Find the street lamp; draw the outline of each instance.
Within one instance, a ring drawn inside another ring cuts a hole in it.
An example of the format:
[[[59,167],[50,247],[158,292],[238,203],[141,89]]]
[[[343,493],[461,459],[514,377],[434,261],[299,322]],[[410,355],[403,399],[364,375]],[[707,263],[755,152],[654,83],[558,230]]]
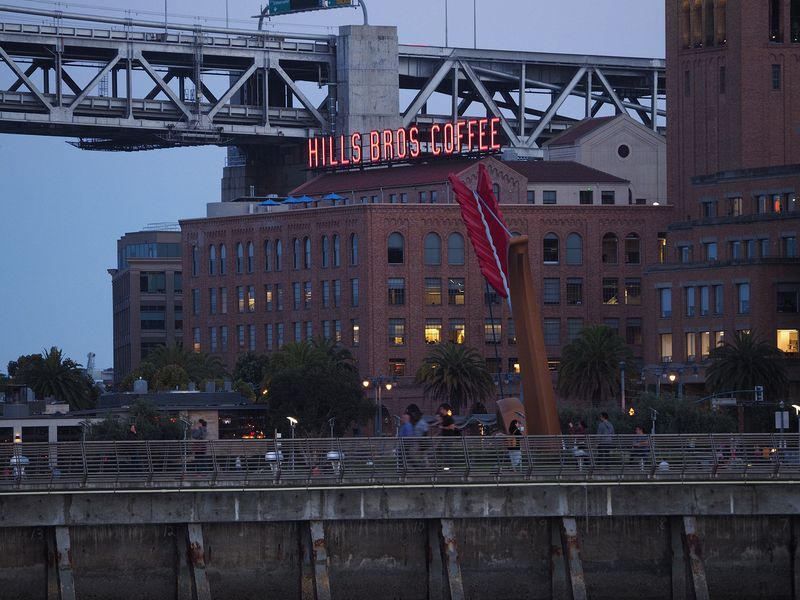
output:
[[[299,421],[295,418],[291,416],[287,416],[286,418],[290,425],[292,434],[292,439],[296,438],[295,437],[295,428]]]
[[[382,436],[382,424],[383,420],[382,415],[382,387],[389,391],[393,388],[393,383],[390,379],[381,375],[374,378],[363,379],[362,384],[365,389],[370,387],[370,385],[374,386],[375,390],[376,411],[375,424],[375,436]]]

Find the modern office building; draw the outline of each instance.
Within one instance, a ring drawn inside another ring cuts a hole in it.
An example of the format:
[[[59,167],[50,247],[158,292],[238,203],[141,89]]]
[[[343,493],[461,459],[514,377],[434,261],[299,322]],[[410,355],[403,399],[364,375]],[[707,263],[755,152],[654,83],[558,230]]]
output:
[[[159,345],[181,344],[183,339],[182,271],[181,258],[181,234],[177,225],[159,224],[138,232],[127,233],[117,241],[118,267],[107,270],[112,278],[114,349],[114,383],[117,384],[136,368],[152,349]]]
[[[241,351],[275,352],[288,342],[321,336],[339,339],[357,358],[362,376],[400,377],[402,394],[393,395],[389,402],[421,397],[411,382],[430,344],[445,340],[468,344],[481,350],[493,372],[505,375],[517,371],[517,351],[514,327],[507,305],[485,286],[446,177],[452,172],[474,187],[477,176],[477,160],[445,160],[424,164],[324,174],[290,192],[294,196],[306,195],[310,201],[282,211],[181,221],[188,299],[186,319],[187,341],[196,349],[221,355],[231,368]],[[562,346],[571,341],[585,324],[606,323],[624,334],[641,356],[643,327],[648,307],[641,302],[642,266],[657,259],[661,234],[672,216],[670,206],[629,205],[629,181],[573,162],[505,162],[484,157],[510,230],[530,236],[531,264],[543,307],[545,341],[553,370],[557,367]]]
[[[748,330],[787,353],[787,361],[795,386],[800,378],[798,347],[800,268],[797,240],[800,229],[800,211],[797,200],[800,182],[800,3],[787,0],[747,2],[668,0],[666,4],[668,119],[667,139],[669,198],[675,209],[675,222],[668,227],[662,261],[646,268],[644,301],[657,310],[645,334],[645,357],[650,365],[666,365],[691,384],[703,382],[703,362],[713,347],[737,330]]]

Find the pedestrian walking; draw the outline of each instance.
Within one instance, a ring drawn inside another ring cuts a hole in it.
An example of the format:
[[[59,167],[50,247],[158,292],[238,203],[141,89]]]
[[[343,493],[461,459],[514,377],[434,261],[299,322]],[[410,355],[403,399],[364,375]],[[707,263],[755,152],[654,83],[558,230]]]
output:
[[[508,454],[512,469],[516,472],[521,466],[521,458],[520,439],[523,433],[523,428],[515,418],[509,425],[509,435],[507,439]]]
[[[599,417],[600,421],[597,428],[598,442],[598,466],[607,466],[610,461],[610,452],[613,446],[615,430],[613,424],[609,421],[609,416],[607,412],[602,412]]]

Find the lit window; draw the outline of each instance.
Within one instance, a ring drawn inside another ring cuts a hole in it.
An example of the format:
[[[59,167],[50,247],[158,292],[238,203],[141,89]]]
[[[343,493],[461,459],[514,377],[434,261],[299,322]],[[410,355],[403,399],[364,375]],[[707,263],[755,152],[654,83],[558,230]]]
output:
[[[798,347],[798,329],[779,329],[777,332],[777,347],[784,352],[796,354],[800,351]]]
[[[665,333],[660,335],[660,354],[661,362],[672,362],[672,333]]]
[[[401,305],[405,304],[405,278],[388,278],[388,301],[389,305]]]
[[[389,319],[388,323],[389,333],[389,345],[405,345],[405,319]]]
[[[686,360],[690,362],[696,360],[696,337],[694,332],[689,332],[691,333],[686,333]]]
[[[625,292],[624,300],[626,305],[641,305],[641,278],[625,278]]]
[[[486,318],[484,326],[484,335],[486,344],[500,344],[502,339],[502,326],[499,318]]]
[[[615,305],[620,303],[618,298],[619,292],[618,278],[603,278],[602,282],[603,304],[608,304]]]
[[[442,302],[441,279],[439,278],[425,278],[424,303],[427,306],[439,306]]]
[[[426,319],[424,334],[426,344],[435,344],[441,342],[442,326],[442,319]]]
[[[449,319],[448,324],[448,340],[453,343],[458,344],[463,344],[465,341],[465,319]]]
[[[465,304],[465,282],[464,278],[450,278],[448,281],[448,304],[460,306]]]

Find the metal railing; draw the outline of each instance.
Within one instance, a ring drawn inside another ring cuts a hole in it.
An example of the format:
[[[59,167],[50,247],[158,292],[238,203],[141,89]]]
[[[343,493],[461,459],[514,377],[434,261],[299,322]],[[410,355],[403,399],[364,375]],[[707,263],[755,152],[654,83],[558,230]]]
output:
[[[754,434],[573,436],[391,438],[387,437],[363,438],[270,440],[68,442],[0,444],[0,493],[17,490],[149,488],[322,486],[376,484],[446,484],[467,485],[477,483],[620,481],[735,481],[794,480],[800,478],[800,433],[788,434]]]

